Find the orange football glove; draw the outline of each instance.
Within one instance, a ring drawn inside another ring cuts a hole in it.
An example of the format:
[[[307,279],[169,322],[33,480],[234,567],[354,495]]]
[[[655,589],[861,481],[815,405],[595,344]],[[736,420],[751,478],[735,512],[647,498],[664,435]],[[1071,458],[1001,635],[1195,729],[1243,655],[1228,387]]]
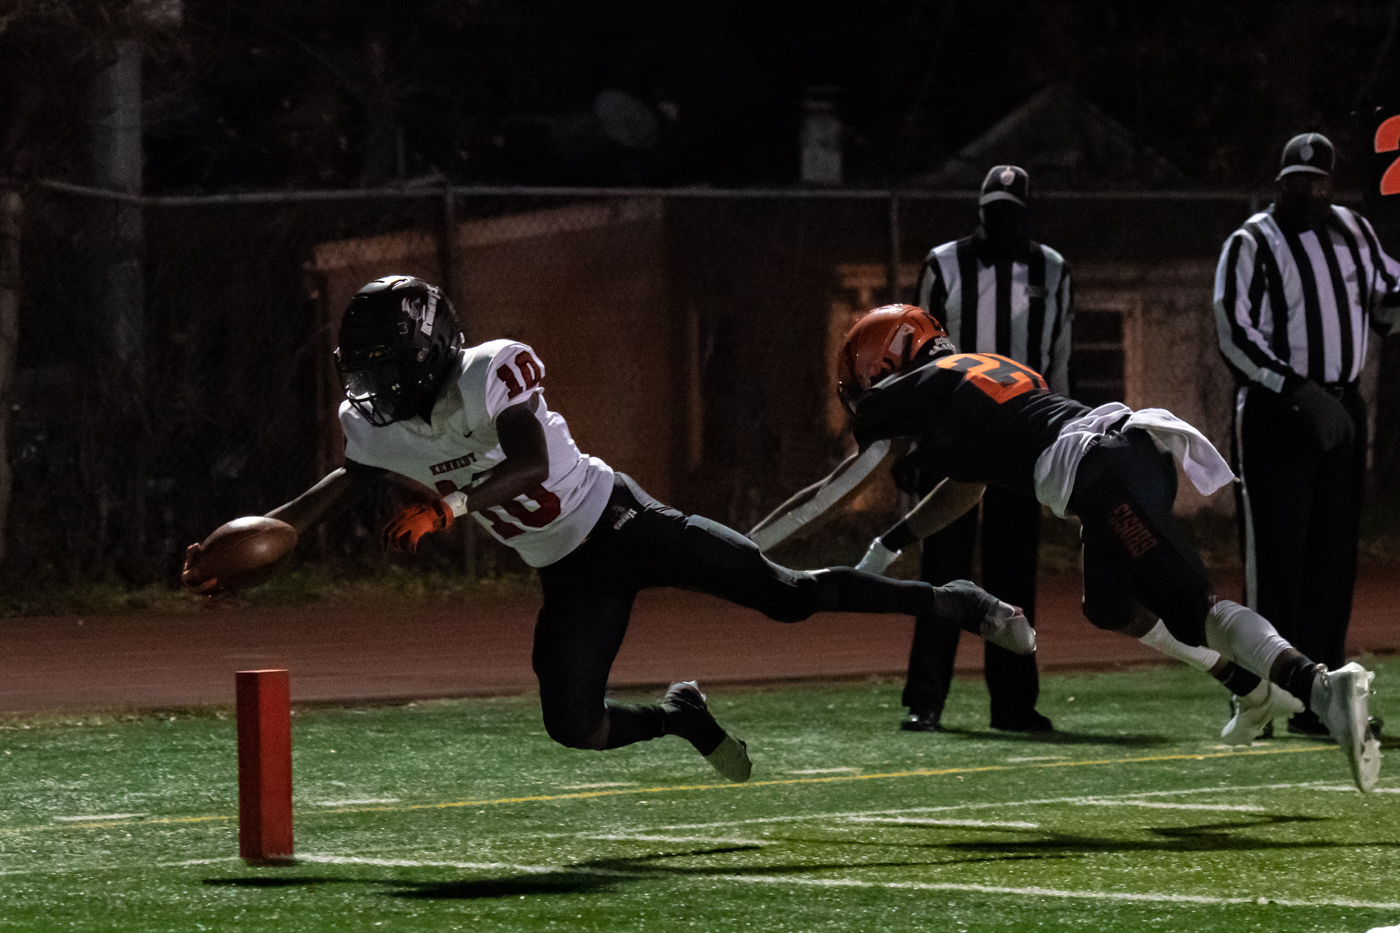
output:
[[[206,577],[198,568],[198,560],[203,548],[200,543],[193,543],[187,549],[181,575],[182,584],[192,591],[198,594],[213,597],[222,591],[217,579],[212,577]]]
[[[382,532],[382,543],[386,549],[404,552],[414,552],[420,538],[427,534],[449,528],[454,520],[453,510],[443,500],[439,499],[428,503],[410,506],[402,510],[387,523]]]

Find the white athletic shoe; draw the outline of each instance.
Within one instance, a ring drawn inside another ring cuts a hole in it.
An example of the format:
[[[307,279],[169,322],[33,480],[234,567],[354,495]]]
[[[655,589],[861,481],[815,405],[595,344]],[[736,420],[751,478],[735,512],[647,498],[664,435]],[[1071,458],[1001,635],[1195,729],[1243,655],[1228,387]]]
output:
[[[1347,758],[1356,784],[1361,791],[1370,792],[1378,782],[1381,754],[1378,740],[1370,733],[1368,707],[1369,687],[1374,674],[1352,661],[1335,671],[1321,670],[1312,686],[1311,706]]]
[[[671,731],[693,743],[708,763],[727,779],[736,783],[747,781],[751,773],[751,764],[744,742],[733,737],[719,725],[708,709],[705,696],[695,681],[673,683],[662,701],[662,707],[666,710]]]
[[[1267,681],[1261,681],[1260,685],[1248,695],[1232,697],[1233,716],[1222,729],[1221,736],[1226,745],[1248,745],[1275,719],[1289,714],[1303,712],[1304,704],[1285,690]]]
[[[728,780],[737,783],[747,782],[751,774],[751,763],[746,748],[746,743],[726,733],[719,746],[710,753],[704,756],[707,762]]]
[[[1017,654],[1028,655],[1034,652],[1036,648],[1035,632],[1021,609],[1004,602],[998,601],[996,607],[985,616],[980,627],[980,634],[983,639]]]

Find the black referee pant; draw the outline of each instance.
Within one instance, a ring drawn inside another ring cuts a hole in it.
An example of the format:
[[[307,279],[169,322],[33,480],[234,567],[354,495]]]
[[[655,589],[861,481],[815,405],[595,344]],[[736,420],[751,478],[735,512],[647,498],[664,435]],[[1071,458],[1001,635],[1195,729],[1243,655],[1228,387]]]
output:
[[[1246,571],[1245,603],[1271,621],[1280,635],[1306,655],[1335,669],[1345,663],[1345,640],[1352,607],[1367,449],[1367,409],[1355,385],[1328,389],[1344,404],[1355,425],[1354,444],[1323,454],[1301,442],[1298,417],[1277,393],[1258,387],[1242,388],[1237,394],[1232,449],[1235,472],[1243,479],[1236,489],[1242,552]]]
[[[1002,600],[1022,608],[1029,622],[1034,625],[1041,505],[1035,498],[999,487],[988,486],[981,504],[981,561],[983,589]],[[920,614],[916,621],[902,703],[910,710],[942,714],[950,687],[961,631]],[[1014,725],[1034,711],[1040,689],[1035,655],[1018,655],[989,642],[984,642],[984,675],[990,697],[991,724]],[[939,533],[923,540],[921,580],[936,585],[971,577],[979,520],[976,508]]]

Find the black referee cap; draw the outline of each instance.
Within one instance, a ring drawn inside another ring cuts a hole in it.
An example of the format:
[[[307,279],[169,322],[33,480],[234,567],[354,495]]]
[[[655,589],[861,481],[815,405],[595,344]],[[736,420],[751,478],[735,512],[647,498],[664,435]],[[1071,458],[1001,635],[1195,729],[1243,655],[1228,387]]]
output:
[[[1286,144],[1281,158],[1280,169],[1277,180],[1294,173],[1305,173],[1330,176],[1335,166],[1335,148],[1329,139],[1319,133],[1304,133],[1294,137]]]
[[[993,167],[988,173],[983,182],[979,199],[979,206],[995,201],[1010,201],[1025,208],[1029,199],[1029,177],[1026,171],[1018,166],[999,165]]]

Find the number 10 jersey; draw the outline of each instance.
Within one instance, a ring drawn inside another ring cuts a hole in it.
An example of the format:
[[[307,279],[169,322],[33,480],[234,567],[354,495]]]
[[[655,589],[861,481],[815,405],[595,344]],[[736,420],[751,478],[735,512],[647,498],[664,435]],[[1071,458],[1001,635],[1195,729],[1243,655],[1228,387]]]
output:
[[[528,564],[538,567],[553,563],[575,549],[591,531],[611,496],[613,471],[604,461],[579,452],[563,417],[547,408],[541,386],[545,368],[531,348],[515,341],[496,340],[463,350],[433,411],[430,424],[416,417],[379,427],[371,426],[347,400],[339,409],[348,460],[392,471],[429,486],[443,496],[462,489],[468,492],[505,459],[496,434],[495,419],[503,409],[531,400],[547,441],[550,474],[539,486],[505,504],[472,513],[496,539],[516,549]]]

